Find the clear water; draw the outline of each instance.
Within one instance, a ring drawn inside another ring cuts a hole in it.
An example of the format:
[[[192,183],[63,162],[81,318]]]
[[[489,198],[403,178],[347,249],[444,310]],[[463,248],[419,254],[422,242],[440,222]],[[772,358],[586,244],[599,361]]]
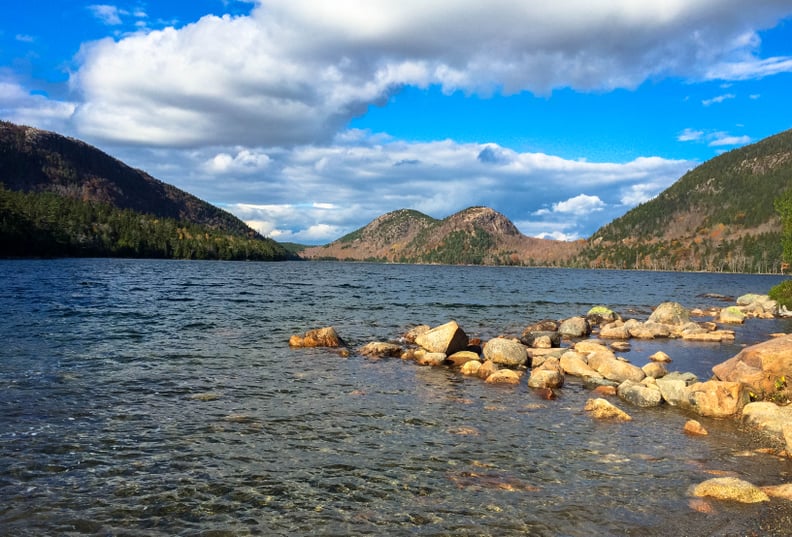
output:
[[[635,418],[630,423],[596,423],[582,410],[590,392],[570,381],[557,400],[545,401],[525,386],[493,387],[443,368],[426,368],[396,359],[369,360],[353,353],[347,359],[328,349],[289,350],[289,335],[332,324],[353,349],[372,340],[395,340],[414,324],[439,324],[454,318],[474,338],[519,333],[530,321],[584,314],[592,305],[607,304],[626,316],[645,317],[660,301],[677,300],[690,307],[722,304],[702,293],[737,296],[746,292],[766,292],[780,276],[322,263],[233,263],[124,260],[0,261],[0,535],[230,535],[499,535],[573,536],[606,535],[736,535],[779,526],[791,510],[779,500],[755,507],[713,502],[709,514],[691,508],[688,486],[730,472],[762,486],[792,481],[790,463],[768,455],[749,455],[757,440],[730,421],[701,420],[711,435],[695,439],[681,433],[687,415],[675,408],[641,409],[617,402]],[[659,348],[672,355],[674,368],[708,376],[710,367],[774,331],[792,331],[789,321],[752,320],[739,328],[735,345],[637,341],[625,357],[641,366]]]

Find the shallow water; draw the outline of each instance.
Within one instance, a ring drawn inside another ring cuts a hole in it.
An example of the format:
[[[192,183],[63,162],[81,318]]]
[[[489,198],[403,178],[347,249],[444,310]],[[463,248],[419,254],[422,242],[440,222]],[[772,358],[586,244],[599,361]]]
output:
[[[676,300],[689,307],[725,304],[699,295],[765,292],[782,278],[774,276],[323,263],[233,263],[124,260],[0,261],[0,338],[0,535],[375,535],[725,535],[747,533],[788,514],[780,501],[756,507],[710,502],[711,514],[691,509],[688,486],[728,472],[763,486],[790,481],[790,462],[749,452],[756,440],[729,421],[701,420],[711,435],[696,439],[681,433],[687,415],[674,408],[641,409],[618,403],[635,418],[630,423],[596,423],[581,410],[591,393],[571,380],[558,400],[546,401],[526,387],[493,387],[443,368],[424,368],[397,359],[372,361],[354,354],[345,359],[331,350],[289,350],[288,335],[332,324],[353,349],[369,341],[395,339],[413,324],[439,324],[454,318],[474,338],[519,333],[528,322],[583,314],[594,305],[605,304],[627,316],[643,318],[661,301]],[[673,356],[673,368],[708,376],[710,367],[774,331],[792,331],[789,321],[751,320],[739,329],[736,343],[635,342],[625,357],[641,366],[656,349]]]

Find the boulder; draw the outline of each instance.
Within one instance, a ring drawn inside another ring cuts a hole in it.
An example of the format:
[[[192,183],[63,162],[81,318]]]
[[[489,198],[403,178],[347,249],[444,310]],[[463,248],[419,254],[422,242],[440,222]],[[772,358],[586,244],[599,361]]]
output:
[[[432,328],[427,325],[419,325],[412,328],[405,333],[403,337],[407,343],[415,343],[418,336],[427,332]]]
[[[683,325],[690,322],[690,311],[677,302],[664,302],[657,306],[647,321],[668,325]]]
[[[308,330],[304,335],[291,335],[289,342],[289,347],[340,347],[345,345],[332,326],[323,328]]]
[[[667,370],[665,366],[661,363],[657,362],[650,362],[641,368],[645,375],[648,377],[655,379],[661,378],[667,374]]]
[[[778,314],[779,310],[778,302],[772,299],[767,294],[748,294],[738,297],[736,302],[737,306],[741,307],[745,312],[761,317],[767,314],[770,316],[774,316]]]
[[[767,494],[754,485],[746,481],[733,477],[721,477],[707,480],[694,487],[692,491],[692,495],[698,497],[710,497],[722,500],[729,500],[744,503],[753,503],[769,501]]]
[[[555,331],[534,331],[530,332],[524,332],[519,341],[526,346],[533,348],[551,348],[560,346],[561,336],[559,332]]]
[[[493,384],[517,384],[520,383],[521,373],[511,369],[501,369],[494,372],[486,378],[486,383]]]
[[[560,358],[559,364],[563,371],[568,374],[579,377],[602,377],[597,371],[590,367],[581,354],[574,351],[566,351]]]
[[[563,386],[565,379],[563,373],[557,370],[551,369],[540,369],[542,368],[532,370],[528,380],[528,386],[532,388],[551,388],[549,389],[560,388]]]
[[[465,350],[466,351],[459,351],[447,357],[447,360],[452,366],[457,367],[461,366],[470,361],[480,361],[480,358],[478,354],[474,352]]]
[[[482,364],[479,360],[470,360],[462,365],[460,369],[460,373],[464,375],[471,376],[477,376]]]
[[[588,356],[588,365],[595,370],[606,379],[621,382],[628,380],[639,382],[645,378],[645,375],[641,368],[615,357],[611,351],[606,352],[599,352],[593,353]]]
[[[712,332],[702,331],[686,331],[681,334],[683,340],[689,341],[712,342],[732,341],[736,338],[734,332],[730,330],[717,330]]]
[[[573,317],[562,321],[557,331],[562,337],[577,338],[587,337],[591,332],[591,327],[587,319],[580,317]]]
[[[629,329],[621,320],[601,326],[599,336],[605,339],[627,339],[631,338]]]
[[[451,321],[442,325],[430,329],[418,335],[415,340],[415,343],[430,352],[450,355],[459,351],[465,350],[468,344],[468,337],[455,321]]]
[[[736,355],[730,359],[713,367],[713,372],[718,379],[726,381],[741,382],[748,386],[755,394],[766,397],[777,395],[786,389],[786,380],[792,377],[792,335],[787,335],[744,348]]]
[[[655,386],[651,387],[631,380],[626,380],[617,387],[617,393],[619,397],[637,406],[644,407],[652,407],[659,406],[663,401],[660,390]]]
[[[718,322],[728,324],[742,324],[745,322],[746,316],[744,312],[738,307],[734,306],[730,306],[721,310],[718,318]]]
[[[400,357],[403,351],[402,347],[396,344],[385,342],[371,342],[360,348],[359,353],[364,356],[379,358],[377,357]]]
[[[590,324],[595,325],[600,325],[610,323],[615,321],[619,318],[618,314],[605,306],[594,306],[587,312],[586,317]]]
[[[737,416],[750,399],[748,390],[741,382],[729,382],[713,380],[693,384],[686,389],[687,400],[686,405],[702,416],[721,418]]]
[[[656,379],[655,383],[660,391],[663,398],[667,403],[673,406],[686,406],[688,403],[688,395],[687,390],[688,386],[697,382],[696,376],[691,373],[684,373],[674,372],[668,374],[663,377]]]
[[[548,319],[545,319],[527,326],[523,331],[522,335],[524,336],[533,332],[554,332],[558,331],[559,327],[559,323],[556,321]]]
[[[627,352],[631,350],[631,344],[627,341],[615,341],[610,343],[609,348],[615,352]]]
[[[666,363],[670,363],[672,360],[669,355],[662,351],[658,351],[648,357],[652,362]]]
[[[419,365],[428,366],[439,366],[444,364],[448,356],[444,353],[436,352],[419,352],[421,353],[416,353],[415,360]]]
[[[608,401],[602,398],[592,398],[587,401],[584,408],[585,411],[590,412],[593,417],[597,419],[613,419],[623,421],[630,421],[632,418],[626,413]]]
[[[780,406],[772,402],[764,401],[746,403],[742,413],[742,419],[745,424],[765,431],[778,437],[783,437],[783,431],[784,425],[792,424],[792,405]]]
[[[517,367],[525,365],[528,359],[527,350],[524,345],[517,341],[504,338],[493,338],[486,343],[483,350],[484,358],[496,364],[503,365],[510,367]]]
[[[688,434],[695,436],[703,436],[708,435],[708,431],[702,426],[700,422],[691,419],[686,422],[683,428],[683,431]]]
[[[584,340],[577,342],[574,346],[574,350],[584,355],[593,352],[597,352],[601,351],[610,352],[607,346],[602,342],[594,340]]]
[[[477,374],[480,378],[485,379],[489,377],[493,373],[499,369],[497,365],[490,360],[486,360],[488,361],[483,362],[477,370]]]

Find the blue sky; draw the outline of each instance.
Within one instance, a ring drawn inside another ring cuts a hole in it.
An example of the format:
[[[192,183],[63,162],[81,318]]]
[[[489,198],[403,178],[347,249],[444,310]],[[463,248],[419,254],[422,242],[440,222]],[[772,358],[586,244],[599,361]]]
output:
[[[39,0],[1,8],[0,24],[0,118],[81,138],[130,164],[226,209],[277,240],[319,244],[331,241],[388,211],[411,207],[440,219],[472,205],[487,205],[507,215],[525,234],[570,240],[588,237],[600,226],[661,192],[688,170],[721,153],[792,128],[792,0],[756,0],[749,6],[738,0],[557,0],[549,5],[509,0],[412,0],[128,1],[101,3],[72,0]]]

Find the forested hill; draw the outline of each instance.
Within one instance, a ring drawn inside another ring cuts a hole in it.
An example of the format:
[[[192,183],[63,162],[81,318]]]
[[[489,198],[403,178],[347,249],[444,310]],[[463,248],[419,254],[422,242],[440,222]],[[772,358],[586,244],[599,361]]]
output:
[[[764,272],[777,270],[781,260],[781,222],[774,209],[774,200],[792,187],[792,129],[714,158],[690,171],[657,197],[637,207],[595,232],[575,262],[580,266],[648,269]]]
[[[262,237],[233,215],[127,165],[86,143],[51,132],[0,121],[0,199],[2,214],[0,233],[0,256],[79,255],[247,259],[282,259],[290,256],[283,247],[274,241]]]
[[[414,210],[402,209],[382,215],[363,227],[325,246],[307,248],[300,253],[307,259],[326,259],[412,263],[511,265],[560,265],[566,263],[580,248],[582,244],[527,237],[519,232],[515,225],[503,215],[488,207],[470,207],[441,220],[436,219]]]

